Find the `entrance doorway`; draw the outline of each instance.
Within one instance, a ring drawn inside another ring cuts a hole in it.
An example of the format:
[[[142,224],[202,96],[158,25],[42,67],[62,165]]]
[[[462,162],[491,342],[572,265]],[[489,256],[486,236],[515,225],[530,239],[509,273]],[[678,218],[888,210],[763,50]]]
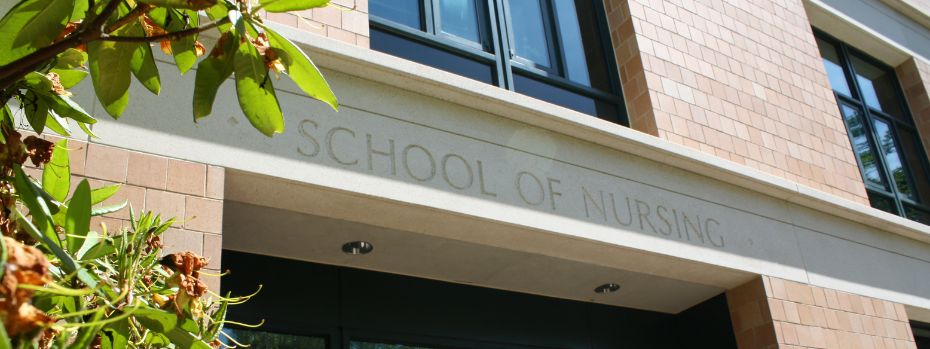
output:
[[[246,323],[266,322],[260,329],[230,328],[230,335],[257,348],[359,349],[569,349],[662,348],[736,348],[725,297],[718,295],[677,314],[670,314],[520,293],[358,269],[285,259],[228,250],[223,250],[223,268],[233,272],[223,279],[223,293],[250,294],[260,283],[264,286],[262,292],[247,303],[230,308],[228,319]]]

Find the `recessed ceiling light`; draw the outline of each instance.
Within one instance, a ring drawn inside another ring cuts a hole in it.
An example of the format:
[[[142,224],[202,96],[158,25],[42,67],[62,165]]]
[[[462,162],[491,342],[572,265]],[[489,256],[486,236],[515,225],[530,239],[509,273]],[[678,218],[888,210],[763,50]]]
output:
[[[373,249],[373,245],[371,243],[364,241],[352,241],[354,242],[349,242],[342,245],[342,251],[347,254],[354,255],[362,255],[370,253]]]
[[[601,294],[602,294],[612,293],[617,291],[620,289],[620,285],[615,283],[609,283],[598,286],[594,290],[594,292]]]

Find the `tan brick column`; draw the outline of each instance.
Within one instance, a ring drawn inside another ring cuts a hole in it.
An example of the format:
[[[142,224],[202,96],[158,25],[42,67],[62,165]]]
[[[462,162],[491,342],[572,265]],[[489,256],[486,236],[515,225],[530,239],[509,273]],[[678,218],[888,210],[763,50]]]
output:
[[[70,158],[72,174],[72,192],[82,178],[87,178],[93,188],[115,183],[122,184],[117,194],[103,203],[112,205],[127,201],[136,212],[153,211],[166,219],[175,217],[175,225],[163,234],[164,253],[191,251],[209,258],[208,273],[218,274],[221,263],[223,199],[224,191],[224,168],[147,154],[83,141],[69,140]],[[129,208],[120,211],[92,218],[92,229],[99,229],[101,223],[106,225],[109,231],[113,231],[129,225]],[[219,277],[203,277],[212,291],[219,291]],[[27,173],[36,178],[41,178],[41,169],[27,168]],[[43,136],[56,142],[59,138],[52,136]]]
[[[921,59],[911,58],[906,62],[896,67],[896,73],[902,86],[910,112],[920,135],[925,150],[930,154],[930,93],[930,63]]]
[[[289,13],[264,13],[263,15],[267,20],[291,26],[327,37],[364,47],[369,48],[368,0],[332,0],[329,6],[308,10]]]
[[[732,1],[697,1],[681,7],[670,1],[625,0],[604,0],[632,128],[788,179],[815,189],[862,203],[868,202],[859,170],[823,66],[802,1],[779,2],[766,0]]]
[[[770,277],[764,276],[726,292],[731,318],[739,349],[809,348],[850,349],[866,348],[885,349],[917,349],[904,305],[882,300]]]

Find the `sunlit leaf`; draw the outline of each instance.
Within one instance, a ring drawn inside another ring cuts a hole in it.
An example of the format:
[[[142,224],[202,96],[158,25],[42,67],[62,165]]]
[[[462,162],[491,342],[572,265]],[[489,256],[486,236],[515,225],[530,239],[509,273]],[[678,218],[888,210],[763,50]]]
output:
[[[233,58],[235,54],[235,47],[238,43],[238,37],[232,33],[227,33],[217,42],[216,46],[208,57],[199,63],[196,75],[193,99],[194,121],[207,116],[212,112],[212,108],[219,86],[233,73]]]
[[[114,184],[91,190],[91,204],[96,205],[106,200],[116,194],[119,188],[120,188],[120,184]]]
[[[171,49],[178,69],[183,74],[193,67],[197,59],[195,44],[198,35],[189,35],[178,39],[171,41]],[[173,10],[168,16],[167,31],[172,32],[197,27],[199,22],[199,15],[193,11],[184,11],[187,17],[177,15]]]
[[[86,179],[80,182],[76,189],[69,203],[64,227],[67,234],[67,240],[69,249],[75,252],[83,241],[83,237],[87,235],[90,226],[91,210],[91,192],[89,184]]]
[[[74,0],[24,0],[13,7],[0,21],[0,66],[6,65],[37,50],[52,43],[53,39],[63,30],[71,15]]]
[[[160,79],[151,46],[147,43],[137,43],[133,51],[130,61],[130,67],[133,74],[147,89],[156,95],[160,93]],[[137,20],[127,25],[125,31],[128,35],[139,36],[144,36],[145,33],[141,25]]]
[[[153,332],[162,334],[171,340],[171,342],[180,348],[201,349],[212,349],[208,344],[194,336],[190,331],[196,331],[198,326],[189,319],[179,319],[176,314],[157,309],[149,308],[142,308],[133,313],[136,319],[148,329]]]
[[[48,112],[46,122],[46,127],[58,134],[64,136],[70,136],[71,133],[69,124],[67,120],[61,117],[53,110],[50,109]]]
[[[70,180],[71,176],[68,146],[68,142],[65,138],[57,143],[54,149],[50,160],[43,169],[42,184],[43,189],[53,198],[58,201],[63,202],[67,197],[70,187]]]
[[[23,109],[27,120],[34,131],[39,134],[43,133],[48,116],[48,107],[49,107],[43,99],[39,98],[37,94],[31,90],[26,92],[24,100]]]
[[[91,116],[79,105],[68,96],[51,94],[44,94],[46,95],[41,95],[55,112],[60,116],[70,118],[81,123],[94,124],[97,120]]]
[[[268,12],[284,12],[304,10],[314,8],[325,6],[329,4],[329,0],[260,0],[259,2],[261,7]]]
[[[135,48],[133,44],[98,40],[87,43],[90,72],[97,97],[108,113],[115,118],[119,117],[125,109],[128,103],[131,72],[130,61]]]
[[[282,113],[267,69],[262,58],[256,48],[250,43],[246,42],[239,45],[234,60],[234,67],[238,100],[243,113],[254,127],[267,136],[271,136],[276,133],[284,132],[284,122]]]
[[[265,27],[265,33],[269,40],[271,47],[277,55],[283,62],[286,68],[286,72],[301,89],[310,96],[326,103],[331,106],[334,110],[338,110],[338,102],[330,87],[323,76],[306,54],[291,42],[269,28]]]
[[[69,48],[57,56],[57,61],[54,68],[61,69],[71,69],[83,66],[86,62],[88,58],[87,53],[81,51],[74,48]]]
[[[140,2],[161,7],[190,9],[193,10],[200,10],[205,9],[216,4],[218,0],[138,0]]]
[[[128,201],[124,201],[118,204],[94,207],[91,212],[91,216],[99,216],[111,213],[116,212],[124,208],[128,205]]]

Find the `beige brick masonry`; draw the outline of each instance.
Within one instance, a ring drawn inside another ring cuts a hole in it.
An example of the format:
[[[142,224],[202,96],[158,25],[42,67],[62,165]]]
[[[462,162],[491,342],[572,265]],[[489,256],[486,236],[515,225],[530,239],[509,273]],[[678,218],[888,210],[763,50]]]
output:
[[[734,2],[716,0],[690,1],[604,0],[631,125],[635,129],[776,175],[821,191],[862,203],[868,202],[859,170],[825,72],[802,2],[797,0],[783,1],[755,0]]]
[[[739,349],[809,348],[846,349],[872,348],[877,349],[917,349],[905,309],[903,305],[882,300],[770,277],[763,276],[727,292],[727,297],[733,326]]]
[[[320,35],[367,48],[369,47],[368,0],[332,0],[329,6],[303,11],[288,13],[264,13],[263,16],[266,20],[290,26]]]

